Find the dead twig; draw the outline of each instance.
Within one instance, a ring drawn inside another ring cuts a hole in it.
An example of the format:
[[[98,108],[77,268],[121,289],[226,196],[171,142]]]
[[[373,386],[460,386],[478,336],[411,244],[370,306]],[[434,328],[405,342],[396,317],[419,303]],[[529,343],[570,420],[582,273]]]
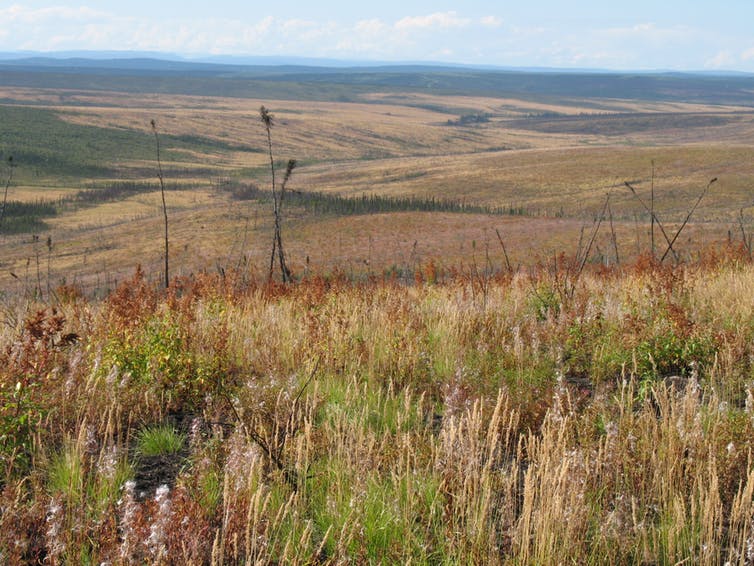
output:
[[[679,259],[677,254],[671,243],[671,241],[666,232],[661,222],[653,210],[643,201],[634,187],[628,182],[624,182],[624,184],[631,192],[646,211],[656,223],[669,247],[670,250],[673,254],[676,261]]]
[[[662,263],[671,250],[673,245],[685,227],[698,206],[713,184],[717,181],[717,176],[711,180],[709,182],[701,193],[679,228],[672,239],[672,241],[668,243],[668,247],[661,258],[660,262]]]
[[[287,414],[283,419],[279,413],[283,396],[283,391],[278,395],[273,412],[251,415],[251,424],[245,420],[237,408],[229,393],[224,391],[222,395],[246,437],[260,448],[270,464],[282,474],[287,484],[296,492],[300,486],[301,474],[285,461],[285,450],[289,440],[297,434],[301,427],[301,423],[297,421],[298,409],[302,396],[316,375],[322,358],[318,358],[310,374],[301,386],[288,407]]]
[[[609,205],[610,194],[608,192],[605,203],[597,220],[585,250],[579,262],[578,269],[573,279],[572,285],[574,285],[582,273],[599,231],[601,224],[605,217],[606,211]]]
[[[13,161],[13,157],[9,156],[7,160],[8,173],[7,174],[4,190],[4,195],[3,199],[2,208],[0,211],[0,229],[1,229],[5,214],[7,205],[8,192],[13,178],[13,172],[15,165]]]
[[[513,274],[513,271],[506,247],[501,235],[498,229],[496,229],[496,234],[504,255],[505,260],[507,269],[509,274]]]
[[[615,257],[616,265],[620,265],[620,261],[617,240],[616,233],[613,222],[613,216],[612,212],[611,207],[608,200],[608,206],[607,206],[609,218],[609,222],[611,233],[611,240],[613,245]]]
[[[738,221],[739,223],[739,227],[741,231],[743,244],[748,254],[750,260],[752,257],[752,235],[750,234],[747,235],[745,227],[744,210],[742,207],[739,212],[739,216]]]
[[[156,153],[158,169],[158,178],[160,183],[162,203],[162,207],[164,216],[164,247],[165,287],[169,288],[169,246],[168,223],[168,217],[166,205],[165,194],[164,177],[161,164],[160,145],[156,122],[153,118],[150,122],[155,139],[156,147]]]

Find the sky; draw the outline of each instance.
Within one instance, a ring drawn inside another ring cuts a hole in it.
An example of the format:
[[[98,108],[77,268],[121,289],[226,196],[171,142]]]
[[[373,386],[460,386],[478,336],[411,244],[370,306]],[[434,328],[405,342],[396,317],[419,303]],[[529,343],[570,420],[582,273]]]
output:
[[[254,0],[156,0],[0,1],[0,52],[31,51],[150,51],[196,58],[214,55],[315,57],[345,60],[399,62],[439,62],[518,67],[593,68],[623,70],[718,70],[754,72],[754,0],[630,0],[518,0],[514,1],[376,0],[358,2],[353,0],[271,0],[261,3]]]

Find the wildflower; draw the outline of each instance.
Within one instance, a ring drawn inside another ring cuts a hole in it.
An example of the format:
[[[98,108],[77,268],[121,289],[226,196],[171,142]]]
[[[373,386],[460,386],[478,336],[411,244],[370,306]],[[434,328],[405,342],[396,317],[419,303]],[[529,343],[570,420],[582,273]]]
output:
[[[99,444],[97,438],[96,430],[92,425],[86,427],[85,452],[86,454],[93,455],[97,453]]]
[[[119,373],[118,365],[113,364],[105,379],[106,384],[111,387],[115,384]]]
[[[46,519],[48,525],[46,533],[49,555],[54,560],[62,556],[65,551],[66,547],[65,541],[63,537],[64,532],[63,525],[63,518],[62,507],[57,498],[53,498],[50,502]]]
[[[157,563],[163,559],[167,552],[166,544],[167,530],[171,514],[171,503],[169,497],[170,488],[166,485],[162,485],[156,489],[155,500],[157,504],[157,509],[155,517],[150,529],[150,534],[146,542],[147,547]]]
[[[203,430],[203,420],[199,417],[195,417],[191,423],[189,435],[189,444],[192,450],[197,451],[201,447]]]
[[[553,395],[553,402],[552,407],[548,413],[553,422],[558,423],[562,422],[569,412],[566,408],[567,408],[570,402],[566,385],[565,376],[561,369],[556,370],[556,386]]]
[[[121,523],[121,535],[122,541],[120,549],[120,556],[125,562],[129,562],[133,555],[135,544],[135,531],[136,515],[138,508],[134,492],[136,484],[131,480],[124,483],[123,496],[117,504],[122,508]]]
[[[126,371],[128,372],[123,372],[120,382],[118,386],[120,389],[124,389],[128,386],[132,376],[130,372]]]
[[[97,464],[97,472],[99,477],[106,481],[110,481],[114,479],[117,471],[118,451],[117,446],[114,445],[103,451],[102,456]]]

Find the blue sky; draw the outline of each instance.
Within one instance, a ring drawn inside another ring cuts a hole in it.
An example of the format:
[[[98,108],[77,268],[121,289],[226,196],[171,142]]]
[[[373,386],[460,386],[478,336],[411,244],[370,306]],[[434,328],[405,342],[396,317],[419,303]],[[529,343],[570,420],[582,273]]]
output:
[[[285,0],[252,1],[234,0],[157,0],[52,2],[20,0],[0,3],[0,51],[110,50],[163,52],[193,57],[209,55],[274,55],[386,61],[434,61],[509,66],[580,67],[619,69],[729,70],[754,72],[754,3],[750,0],[717,1],[639,0],[616,3],[600,0],[520,0],[514,1],[374,0],[363,3],[352,0],[324,0],[308,2]]]

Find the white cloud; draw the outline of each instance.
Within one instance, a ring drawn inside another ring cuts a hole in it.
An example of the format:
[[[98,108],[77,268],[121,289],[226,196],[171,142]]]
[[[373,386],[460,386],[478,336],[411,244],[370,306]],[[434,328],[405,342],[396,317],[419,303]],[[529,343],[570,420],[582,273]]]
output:
[[[308,31],[318,26],[315,22],[306,20],[298,19],[291,19],[283,22],[282,25],[282,29],[287,32],[292,32],[294,33]]]
[[[734,63],[734,57],[732,53],[728,50],[722,50],[709,59],[705,63],[705,68],[716,69],[731,68]]]
[[[740,58],[744,61],[749,61],[754,60],[754,47],[752,47],[742,52]]]
[[[390,59],[397,58],[406,53],[411,43],[406,34],[397,30],[392,26],[379,19],[358,20],[354,25],[342,27],[339,31],[340,40],[335,44],[334,49],[330,54],[335,56],[348,58],[356,55],[376,59]]]
[[[358,33],[365,34],[368,36],[373,36],[387,33],[388,27],[381,19],[370,19],[368,20],[361,20],[356,23],[355,30]]]
[[[471,22],[470,19],[458,17],[457,13],[453,11],[437,13],[424,16],[415,16],[405,17],[395,23],[395,28],[401,30],[436,28],[448,29],[449,28],[460,28],[468,26]]]
[[[687,40],[693,38],[696,31],[686,26],[680,25],[669,27],[661,27],[651,22],[646,22],[627,27],[609,28],[599,31],[598,34],[604,36],[615,39],[661,42],[666,42],[683,40]]]
[[[274,18],[272,16],[268,16],[250,28],[256,35],[262,35],[268,32],[272,27],[274,22]]]
[[[330,22],[324,23],[298,19],[291,19],[283,22],[280,26],[281,33],[287,38],[294,42],[311,42],[316,41],[333,34],[337,32],[337,25]]]
[[[316,57],[363,58],[383,60],[439,60],[506,65],[575,66],[613,68],[710,68],[751,69],[754,65],[754,46],[749,35],[731,35],[710,29],[648,21],[620,27],[567,26],[551,19],[515,20],[493,14],[469,16],[461,9],[387,19],[383,17],[333,21],[339,16],[330,12],[302,14],[297,18],[257,15],[242,17],[216,15],[202,18],[187,8],[168,19],[160,19],[148,11],[107,12],[100,2],[80,0],[81,5],[68,5],[62,0],[45,8],[34,8],[21,0],[0,1],[0,51],[27,50],[41,51],[74,49],[163,51],[182,54],[301,55]]]
[[[499,17],[492,15],[486,16],[481,18],[480,22],[482,26],[490,28],[498,28],[502,26],[503,22]]]
[[[106,12],[97,11],[85,6],[74,7],[66,6],[52,6],[45,8],[33,9],[18,4],[14,4],[8,8],[0,9],[0,19],[6,22],[8,21],[23,24],[36,24],[51,20],[76,21],[80,22],[109,16]]]

